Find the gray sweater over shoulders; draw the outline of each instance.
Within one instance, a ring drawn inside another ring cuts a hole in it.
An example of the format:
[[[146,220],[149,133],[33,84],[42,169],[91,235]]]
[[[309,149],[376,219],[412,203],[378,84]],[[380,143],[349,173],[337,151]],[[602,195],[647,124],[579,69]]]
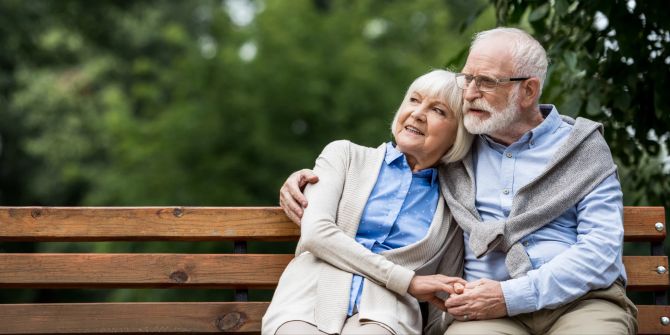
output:
[[[533,180],[518,190],[514,196],[511,211],[506,220],[483,222],[475,206],[475,184],[472,151],[461,161],[442,166],[439,174],[442,193],[455,219],[462,229],[470,234],[469,246],[478,258],[493,250],[506,252],[506,266],[511,277],[517,279],[533,269],[528,255],[519,240],[549,223],[583,198],[607,177],[617,170],[609,148],[602,135],[603,128],[601,124],[582,118],[573,119],[563,115],[563,120],[574,126],[569,137],[556,152],[544,170]]]

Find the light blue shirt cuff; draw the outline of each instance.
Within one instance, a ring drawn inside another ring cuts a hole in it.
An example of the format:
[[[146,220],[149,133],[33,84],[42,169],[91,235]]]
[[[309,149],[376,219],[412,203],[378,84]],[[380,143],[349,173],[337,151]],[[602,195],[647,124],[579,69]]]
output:
[[[537,310],[537,297],[532,282],[528,276],[524,276],[522,277],[501,282],[501,285],[506,305],[508,316],[514,316],[519,314],[533,312]]]

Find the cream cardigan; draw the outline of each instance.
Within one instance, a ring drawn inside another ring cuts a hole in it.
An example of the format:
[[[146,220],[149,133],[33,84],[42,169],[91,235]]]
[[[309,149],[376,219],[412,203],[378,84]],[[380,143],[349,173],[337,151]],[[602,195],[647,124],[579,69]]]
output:
[[[357,145],[347,141],[336,141],[327,145],[317,160],[314,171],[319,177],[319,183],[308,186],[305,192],[309,204],[304,213],[301,226],[301,237],[296,250],[296,256],[287,267],[281,277],[271,303],[262,321],[262,334],[274,334],[283,323],[292,320],[301,320],[317,326],[321,331],[331,334],[340,333],[347,315],[353,273],[366,277],[359,308],[360,321],[370,320],[383,323],[399,334],[421,334],[421,316],[417,300],[406,292],[415,273],[422,275],[440,273],[451,276],[461,276],[463,268],[463,244],[462,231],[452,219],[441,196],[427,235],[419,241],[407,246],[375,254],[354,240],[364,207],[375,184],[385,155],[385,144],[375,149]],[[442,332],[451,319],[431,309],[428,325],[430,332]]]

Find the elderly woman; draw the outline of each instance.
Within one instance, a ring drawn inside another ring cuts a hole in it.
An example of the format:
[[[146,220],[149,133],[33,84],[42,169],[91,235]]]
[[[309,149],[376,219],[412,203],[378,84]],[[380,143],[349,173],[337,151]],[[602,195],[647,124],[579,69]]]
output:
[[[462,284],[463,245],[462,232],[449,213],[440,194],[436,165],[461,159],[470,147],[472,137],[464,130],[461,113],[462,93],[456,85],[454,73],[437,69],[416,79],[409,88],[392,122],[392,131],[395,141],[383,144],[376,148],[363,147],[347,141],[336,141],[327,145],[316,161],[314,171],[319,177],[319,183],[307,187],[305,193],[310,205],[305,211],[301,223],[301,237],[293,259],[282,275],[270,306],[263,318],[262,334],[421,334],[422,319],[417,299],[428,301],[443,308],[443,302],[435,292],[453,292],[453,285]],[[438,322],[450,322],[440,315]]]

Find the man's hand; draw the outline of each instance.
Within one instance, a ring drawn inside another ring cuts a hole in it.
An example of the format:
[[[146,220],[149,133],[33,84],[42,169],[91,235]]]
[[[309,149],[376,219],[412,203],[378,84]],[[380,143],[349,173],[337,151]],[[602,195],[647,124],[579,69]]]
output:
[[[446,300],[445,305],[447,312],[453,315],[456,319],[461,321],[490,319],[503,317],[507,315],[507,310],[500,282],[487,279],[482,279],[466,284],[463,294],[452,295]]]
[[[303,214],[303,209],[307,207],[307,201],[303,194],[304,187],[309,183],[312,184],[318,182],[318,178],[312,170],[304,169],[295,172],[289,176],[280,189],[280,205],[290,220],[299,225]]]
[[[462,293],[463,286],[467,284],[466,280],[456,277],[449,277],[444,275],[436,274],[437,275],[417,276],[413,277],[407,292],[420,301],[426,301],[434,305],[441,310],[446,311],[445,301],[434,294],[440,292],[445,292],[452,294],[460,290]]]

